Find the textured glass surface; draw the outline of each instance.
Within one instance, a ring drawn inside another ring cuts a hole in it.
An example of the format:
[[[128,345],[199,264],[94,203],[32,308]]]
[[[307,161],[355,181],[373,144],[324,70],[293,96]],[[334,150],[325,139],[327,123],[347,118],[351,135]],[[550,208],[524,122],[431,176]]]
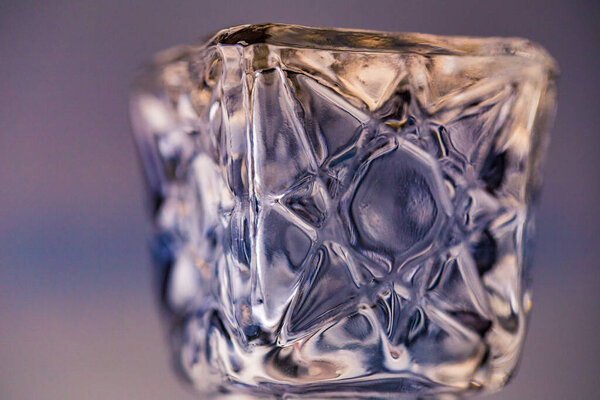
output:
[[[137,82],[132,99],[132,120],[155,204],[156,258],[162,270],[161,289],[170,324],[176,365],[203,393],[232,392],[231,398],[389,398],[451,398],[458,394],[497,389],[507,381],[517,364],[531,304],[528,273],[533,204],[540,185],[539,167],[554,106],[556,65],[544,50],[524,39],[484,39],[321,29],[279,25],[240,26],[219,32],[206,43],[175,48],[160,54]]]

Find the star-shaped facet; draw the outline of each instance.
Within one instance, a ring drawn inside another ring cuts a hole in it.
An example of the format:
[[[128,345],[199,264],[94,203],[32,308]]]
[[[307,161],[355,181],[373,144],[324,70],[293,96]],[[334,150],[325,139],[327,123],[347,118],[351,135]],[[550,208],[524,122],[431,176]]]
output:
[[[278,68],[260,74],[255,81],[253,109],[255,192],[259,205],[258,215],[255,312],[263,324],[279,325],[278,343],[284,344],[309,337],[318,331],[337,324],[356,314],[361,306],[367,304],[380,322],[380,328],[391,343],[419,348],[418,337],[444,331],[448,337],[471,335],[474,342],[489,329],[491,317],[484,300],[483,290],[476,274],[476,264],[464,246],[450,254],[439,239],[451,223],[454,206],[446,193],[439,162],[453,149],[444,126],[415,127],[406,124],[403,130],[395,131],[347,101],[334,91],[303,75],[287,74]],[[278,102],[281,113],[274,116],[266,113]],[[455,293],[472,293],[470,297],[457,299]]]

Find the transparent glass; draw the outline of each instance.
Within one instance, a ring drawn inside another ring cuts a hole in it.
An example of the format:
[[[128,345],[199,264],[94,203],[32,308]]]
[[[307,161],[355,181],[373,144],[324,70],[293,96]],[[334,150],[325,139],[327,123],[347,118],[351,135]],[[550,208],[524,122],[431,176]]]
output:
[[[138,78],[131,101],[132,121],[155,206],[156,256],[175,358],[180,371],[210,398],[230,393],[229,398],[352,399],[445,398],[499,388],[508,380],[517,364],[531,304],[529,273],[533,207],[540,185],[540,165],[554,108],[556,64],[544,50],[524,39],[446,37],[312,28],[269,24],[233,27],[219,32],[205,43],[178,47],[162,53]]]

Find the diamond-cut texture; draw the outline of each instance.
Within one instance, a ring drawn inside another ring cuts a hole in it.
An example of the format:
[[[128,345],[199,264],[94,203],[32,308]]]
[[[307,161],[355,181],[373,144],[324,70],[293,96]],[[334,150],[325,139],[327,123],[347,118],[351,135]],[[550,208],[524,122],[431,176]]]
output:
[[[238,390],[266,396],[293,398],[361,398],[434,397],[495,389],[504,384],[516,366],[531,302],[527,274],[532,223],[531,206],[539,187],[539,166],[554,105],[555,64],[544,51],[525,40],[456,38],[313,29],[294,26],[242,26],[220,32],[205,44],[178,48],[163,53],[139,81],[132,100],[132,116],[141,154],[157,204],[158,259],[164,267],[163,299],[172,319],[175,355],[185,374],[205,392]]]

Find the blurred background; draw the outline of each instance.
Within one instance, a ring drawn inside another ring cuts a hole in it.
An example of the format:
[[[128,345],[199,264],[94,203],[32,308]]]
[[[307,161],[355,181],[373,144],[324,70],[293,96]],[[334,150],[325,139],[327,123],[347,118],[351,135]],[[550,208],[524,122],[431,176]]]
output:
[[[198,398],[172,374],[165,334],[155,302],[148,245],[150,232],[142,178],[130,132],[127,107],[128,87],[138,66],[159,50],[190,41],[224,27],[245,23],[276,22],[396,31],[414,31],[441,34],[520,36],[539,42],[558,60],[562,71],[559,89],[558,113],[545,170],[546,179],[539,212],[534,278],[534,309],[519,374],[505,390],[488,399],[598,399],[600,365],[600,241],[600,157],[600,112],[598,108],[600,57],[600,3],[592,1],[376,1],[200,1],[84,0],[66,1],[0,0],[0,399],[179,400]]]

